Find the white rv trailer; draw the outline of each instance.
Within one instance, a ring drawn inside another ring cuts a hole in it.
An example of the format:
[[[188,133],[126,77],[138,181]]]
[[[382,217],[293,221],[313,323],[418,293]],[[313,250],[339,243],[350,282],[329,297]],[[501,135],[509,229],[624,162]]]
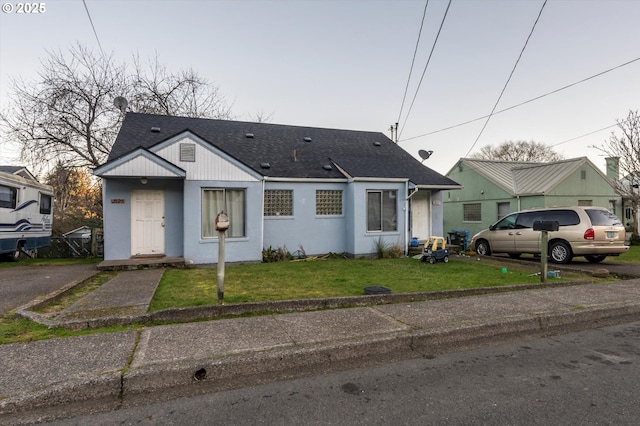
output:
[[[13,174],[0,171],[0,255],[7,255],[10,259],[17,261],[21,252],[30,253],[39,248],[50,246],[51,242],[53,190],[51,186],[42,184],[33,179],[29,179]]]

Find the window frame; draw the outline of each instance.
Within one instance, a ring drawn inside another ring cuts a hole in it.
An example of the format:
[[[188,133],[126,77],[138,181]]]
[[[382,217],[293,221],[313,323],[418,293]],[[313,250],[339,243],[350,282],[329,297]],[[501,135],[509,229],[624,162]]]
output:
[[[280,217],[294,217],[294,189],[264,189],[263,208],[263,216],[271,218]],[[267,193],[278,193],[282,193],[279,195],[289,194],[288,200],[284,199],[284,200],[267,201],[271,197],[268,197]],[[288,202],[290,205],[288,206],[284,205],[285,209],[281,209],[285,212],[282,213],[278,211],[270,210],[275,206],[271,205],[268,205],[268,203],[274,204],[279,203],[283,204]],[[287,206],[290,210],[290,212],[286,211]]]
[[[366,190],[366,204],[367,208],[366,233],[398,232],[398,190],[391,190],[385,189],[373,190]],[[371,204],[370,194],[380,194],[380,203],[378,212],[373,212],[370,210]],[[379,213],[379,228],[373,229],[371,220],[375,213]],[[393,216],[390,220],[385,213],[385,205],[387,208],[391,205],[393,205]],[[393,200],[393,204],[385,203],[385,194],[389,194],[386,198]],[[385,229],[385,222],[394,227]]]
[[[0,198],[0,208],[7,208],[14,209],[17,207],[18,193],[18,188],[12,186],[4,185],[0,185],[0,189],[7,189],[4,193],[9,194],[8,200],[4,200]]]
[[[344,214],[344,203],[343,190],[337,189],[316,189],[316,203],[315,210],[316,216],[328,217],[343,216]],[[321,206],[325,211],[319,211],[319,202],[318,197],[324,195],[330,199],[327,201],[328,205]],[[339,213],[331,213],[332,210],[337,207],[338,201],[334,200],[332,196],[336,196],[339,195]]]
[[[482,221],[482,203],[464,203],[463,206],[463,222],[468,223],[481,223]],[[477,207],[478,212],[469,212],[469,213],[466,211],[467,207],[473,207]],[[474,213],[478,215],[478,219],[466,218],[472,214],[473,213]]]
[[[217,191],[223,193],[223,205],[222,209],[228,215],[231,226],[226,232],[226,238],[247,238],[247,203],[246,205],[247,192],[247,188],[227,187],[203,187],[201,190],[201,218],[200,222],[201,228],[201,238],[204,240],[218,239],[218,231],[215,231],[215,223],[205,224],[205,219],[208,215],[214,223],[216,215],[220,212],[213,212],[213,216],[205,211],[205,193]],[[227,194],[228,192],[241,193],[242,197],[239,199],[241,202],[241,210],[242,218],[241,225],[236,224],[235,215],[229,211],[229,200]],[[237,232],[237,226],[241,227],[241,233],[233,235],[233,232]],[[208,229],[212,229],[212,234],[204,234]]]

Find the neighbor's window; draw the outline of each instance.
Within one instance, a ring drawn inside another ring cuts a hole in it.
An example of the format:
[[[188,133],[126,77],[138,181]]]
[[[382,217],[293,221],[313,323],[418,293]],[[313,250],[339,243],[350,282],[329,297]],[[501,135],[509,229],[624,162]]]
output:
[[[578,200],[578,206],[592,206],[592,200]]]
[[[373,190],[367,192],[367,231],[397,231],[397,191],[393,190]]]
[[[481,203],[473,203],[471,204],[463,204],[463,222],[482,222],[481,209]]]
[[[9,187],[8,186],[0,185],[0,207],[6,208],[10,208],[15,209],[16,205],[17,197],[17,188]]]
[[[316,215],[342,215],[342,190],[316,190]]]
[[[293,216],[293,190],[265,190],[264,197],[264,216]]]
[[[47,194],[40,194],[40,214],[51,214],[52,208],[52,196]]]
[[[245,189],[203,189],[202,196],[202,238],[218,238],[218,233],[215,228],[215,220],[217,215],[222,211],[226,212],[229,218],[230,227],[226,232],[226,236],[231,237],[244,237],[246,217],[245,210]]]

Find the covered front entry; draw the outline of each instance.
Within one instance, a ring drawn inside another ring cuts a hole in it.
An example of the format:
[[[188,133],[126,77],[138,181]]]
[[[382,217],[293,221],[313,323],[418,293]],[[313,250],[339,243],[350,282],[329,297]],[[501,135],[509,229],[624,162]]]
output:
[[[132,210],[131,215],[132,220],[131,227],[131,256],[162,255],[165,251],[165,224],[164,191],[160,190],[133,190],[131,197],[131,206]]]

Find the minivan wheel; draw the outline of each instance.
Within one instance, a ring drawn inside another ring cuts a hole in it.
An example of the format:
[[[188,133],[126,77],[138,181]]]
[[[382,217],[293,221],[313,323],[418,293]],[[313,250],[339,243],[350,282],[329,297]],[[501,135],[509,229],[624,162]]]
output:
[[[603,261],[607,256],[605,255],[586,255],[584,256],[587,261],[591,263],[598,263]]]
[[[487,256],[491,255],[491,251],[488,242],[485,240],[481,240],[476,243],[476,253],[479,255],[483,256]]]
[[[549,249],[550,258],[553,263],[565,264],[571,261],[572,255],[570,246],[566,243],[561,241],[557,241],[550,244]]]

